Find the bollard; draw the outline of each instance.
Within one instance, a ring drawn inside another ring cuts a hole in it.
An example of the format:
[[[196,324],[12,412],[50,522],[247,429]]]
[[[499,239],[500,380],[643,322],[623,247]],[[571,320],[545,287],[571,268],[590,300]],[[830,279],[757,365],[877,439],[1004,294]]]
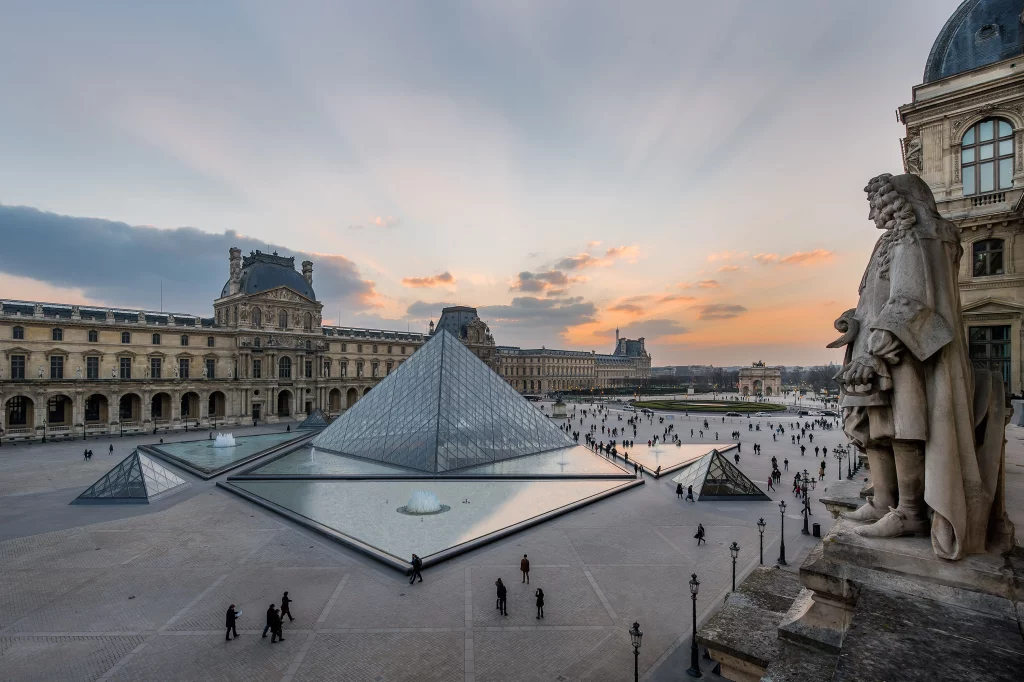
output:
[[[820,523],[813,523],[812,526],[812,533],[813,537],[821,537],[820,532]]]

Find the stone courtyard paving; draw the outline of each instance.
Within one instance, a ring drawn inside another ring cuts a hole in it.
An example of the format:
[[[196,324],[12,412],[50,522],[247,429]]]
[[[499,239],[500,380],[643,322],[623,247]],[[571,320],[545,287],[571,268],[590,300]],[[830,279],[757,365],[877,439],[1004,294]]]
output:
[[[644,631],[640,671],[650,681],[676,679],[688,664],[691,610],[687,580],[696,571],[701,581],[697,615],[702,622],[718,607],[730,586],[732,565],[728,545],[739,542],[738,582],[758,563],[757,518],[766,518],[765,560],[772,564],[779,553],[779,499],[787,500],[786,541],[790,570],[796,569],[814,539],[801,534],[797,501],[784,483],[771,502],[681,502],[668,479],[646,478],[646,484],[512,536],[425,571],[423,584],[410,585],[402,575],[214,486],[178,471],[193,487],[150,505],[69,507],[67,503],[147,438],[114,438],[115,456],[106,455],[107,440],[89,441],[97,455],[83,463],[81,441],[0,449],[0,680],[90,681],[95,680],[395,681],[604,680],[629,678],[633,664],[627,629],[637,620]],[[813,459],[762,431],[757,437],[764,454],[755,458],[747,423],[796,420],[791,415],[762,419],[708,417],[724,445],[731,430],[742,431],[741,469],[763,489],[773,455],[814,471]],[[284,643],[261,639],[267,605],[279,602],[283,590],[291,592],[295,622],[286,624]],[[224,613],[231,602],[241,609],[238,641],[224,641]],[[494,582],[500,576],[509,587],[508,617],[497,615]],[[518,563],[525,552],[532,561],[531,585],[521,584]],[[536,620],[533,589],[545,589],[545,620]],[[840,431],[816,432],[815,443],[832,445],[843,441]],[[832,519],[817,501],[812,516],[827,529]],[[708,543],[696,548],[693,535],[699,521],[706,527]],[[644,441],[665,426],[644,424],[635,440]],[[1021,486],[1020,466],[1009,465],[1008,487]],[[685,416],[670,420],[690,443]],[[279,427],[233,429],[237,433],[269,432]],[[1012,428],[1011,447],[1020,450],[1019,430]],[[193,433],[165,436],[166,441],[195,438]],[[829,480],[836,476],[836,460],[828,461]],[[614,411],[607,424],[622,425]]]

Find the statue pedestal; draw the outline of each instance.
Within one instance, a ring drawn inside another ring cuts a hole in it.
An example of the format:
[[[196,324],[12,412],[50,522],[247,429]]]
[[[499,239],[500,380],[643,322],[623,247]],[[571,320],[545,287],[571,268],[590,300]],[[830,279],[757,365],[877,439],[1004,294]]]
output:
[[[1000,618],[1016,618],[1014,603],[1024,598],[1024,558],[990,553],[969,556],[960,561],[948,561],[935,557],[929,537],[907,537],[895,539],[864,538],[852,531],[862,523],[840,518],[820,544],[808,556],[800,570],[800,579],[805,589],[796,600],[779,627],[779,638],[837,654],[851,623],[860,594],[865,589],[886,591],[930,600]]]

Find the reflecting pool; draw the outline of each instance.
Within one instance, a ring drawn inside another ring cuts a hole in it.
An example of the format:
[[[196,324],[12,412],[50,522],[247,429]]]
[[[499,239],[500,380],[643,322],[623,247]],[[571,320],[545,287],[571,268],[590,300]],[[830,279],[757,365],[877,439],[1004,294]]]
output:
[[[307,435],[308,433],[281,432],[277,433],[235,437],[235,447],[214,447],[215,440],[210,439],[149,446],[162,453],[181,460],[198,470],[210,473],[219,471],[282,443]]]

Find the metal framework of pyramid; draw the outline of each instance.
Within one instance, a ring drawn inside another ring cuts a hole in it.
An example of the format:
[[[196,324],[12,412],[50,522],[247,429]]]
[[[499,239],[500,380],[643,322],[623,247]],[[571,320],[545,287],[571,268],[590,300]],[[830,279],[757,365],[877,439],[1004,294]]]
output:
[[[326,427],[331,423],[331,419],[320,409],[316,408],[295,428],[300,429],[318,429]]]
[[[148,503],[188,487],[189,483],[147,456],[135,450],[100,479],[74,500],[71,504],[108,503]]]
[[[435,473],[524,456],[575,445],[569,437],[450,333],[440,329],[427,343],[375,388],[312,440],[315,448]]]
[[[771,501],[771,498],[766,495],[747,477],[725,457],[716,450],[712,451],[688,465],[670,480],[675,483],[681,483],[684,489],[692,485],[695,500],[721,501],[736,500]]]

